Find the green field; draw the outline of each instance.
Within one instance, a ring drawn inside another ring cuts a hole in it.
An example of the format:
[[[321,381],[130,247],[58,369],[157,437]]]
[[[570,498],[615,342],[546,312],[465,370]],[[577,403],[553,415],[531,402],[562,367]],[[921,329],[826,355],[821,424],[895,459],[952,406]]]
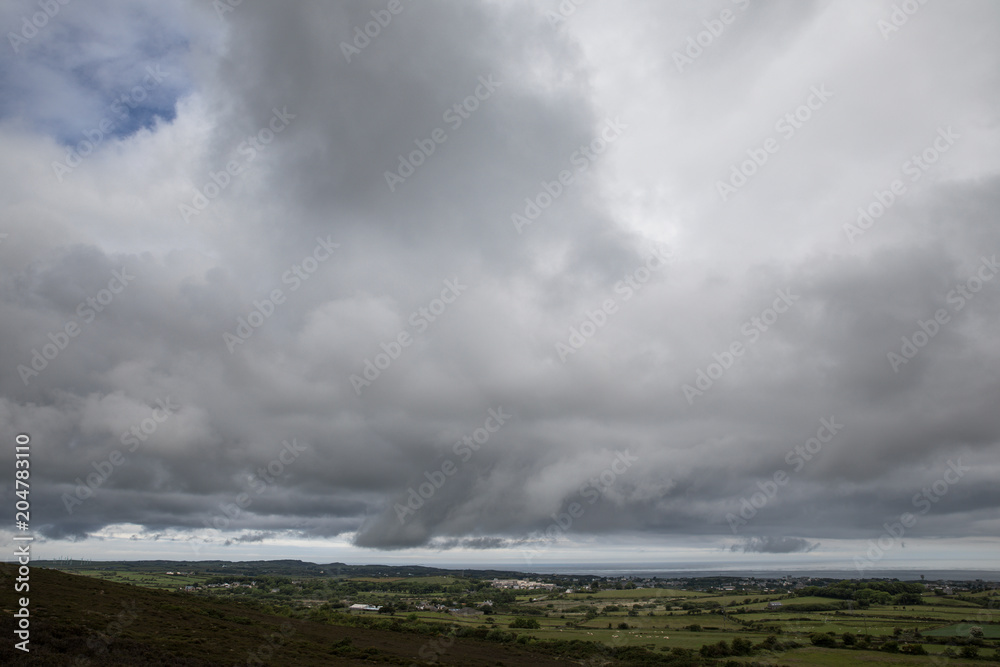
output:
[[[380,582],[394,582],[398,581],[419,582],[429,584],[438,584],[447,585],[455,583],[456,578],[448,576],[418,576],[414,577],[350,577],[350,581],[356,581],[371,582],[375,583]]]
[[[782,664],[846,665],[851,664],[926,664],[928,657],[846,649],[812,647],[810,640],[811,633],[830,633],[894,637],[897,633],[907,638],[916,630],[926,637],[967,637],[969,624],[957,625],[951,622],[956,617],[974,617],[974,605],[912,605],[906,609],[889,605],[860,611],[792,613],[764,610],[765,603],[744,606],[745,595],[715,596],[680,596],[616,590],[599,592],[582,601],[600,610],[609,605],[620,607],[618,611],[602,612],[595,618],[585,619],[583,612],[566,612],[582,604],[578,595],[568,595],[563,599],[527,604],[544,610],[545,616],[533,616],[540,624],[540,629],[519,631],[541,640],[579,639],[659,650],[677,647],[696,650],[705,645],[745,637],[757,645],[776,630],[782,639],[798,641],[803,646],[780,653]],[[467,619],[436,612],[417,612],[418,617],[470,627],[484,625],[501,628],[508,626],[516,616],[501,613]],[[677,602],[694,598],[701,602],[738,602],[738,607],[727,608],[728,619],[717,613],[690,614],[671,610]],[[1000,638],[1000,625],[984,625],[985,640]],[[798,598],[788,602],[805,604],[833,602],[826,598]],[[927,643],[924,648],[929,654],[940,654],[948,647]],[[632,604],[642,605],[637,616],[627,616]],[[751,624],[771,626],[768,630],[757,630],[747,625]],[[982,655],[992,656],[993,648],[989,646],[980,651]],[[689,629],[692,624],[701,625],[700,632]],[[629,629],[619,629],[619,623],[627,623]],[[952,664],[965,664],[963,660],[953,659]],[[921,643],[914,638],[907,643]],[[943,630],[931,631],[943,625]]]
[[[1000,639],[1000,625],[992,624],[960,623],[929,631],[922,633],[928,636],[939,637],[969,637],[971,628],[978,627],[982,629],[984,638],[989,639]]]
[[[132,567],[75,569],[79,573],[104,580],[175,591],[189,584],[198,588],[182,595],[217,597],[271,605],[276,613],[330,624],[374,628],[449,628],[461,634],[547,650],[574,640],[614,651],[630,648],[647,657],[634,664],[722,664],[726,661],[782,665],[927,665],[934,655],[952,665],[971,665],[993,660],[1000,643],[1000,599],[996,590],[945,596],[923,592],[904,597],[908,605],[855,602],[814,593],[836,588],[806,587],[802,595],[748,591],[719,592],[714,584],[691,590],[602,584],[594,587],[560,583],[556,589],[510,590],[494,588],[487,578],[407,573],[325,575],[258,575],[259,586],[220,588],[220,580],[247,581],[251,576],[244,567],[241,575],[220,575],[218,569],[191,575],[174,575]],[[417,608],[426,603],[468,608],[469,616]],[[358,602],[383,606],[382,612],[348,611],[347,606]],[[969,638],[969,628],[975,624],[983,628],[982,638]],[[978,651],[978,660],[963,659],[961,652]],[[781,601],[781,608],[767,608],[770,601]],[[488,599],[494,607],[482,607]],[[526,622],[538,627],[520,627]]]
[[[164,589],[175,589],[188,585],[198,585],[209,579],[209,575],[167,575],[162,572],[150,572],[146,573],[126,571],[97,569],[92,570],[84,569],[75,569],[72,573],[80,574],[119,583],[125,583]]]

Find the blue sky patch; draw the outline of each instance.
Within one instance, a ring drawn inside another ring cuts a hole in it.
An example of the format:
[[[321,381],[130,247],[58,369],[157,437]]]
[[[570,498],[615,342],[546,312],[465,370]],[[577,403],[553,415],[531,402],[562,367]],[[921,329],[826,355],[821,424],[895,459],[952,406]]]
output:
[[[73,146],[88,138],[100,136],[102,141],[125,138],[141,130],[153,128],[158,120],[169,123],[176,119],[176,100],[190,91],[191,85],[183,60],[190,46],[186,36],[168,20],[138,11],[119,17],[120,23],[93,23],[86,14],[73,12],[70,4],[58,18],[20,49],[16,57],[0,59],[0,120],[17,120],[53,137],[63,145]],[[128,38],[121,36],[127,27]]]

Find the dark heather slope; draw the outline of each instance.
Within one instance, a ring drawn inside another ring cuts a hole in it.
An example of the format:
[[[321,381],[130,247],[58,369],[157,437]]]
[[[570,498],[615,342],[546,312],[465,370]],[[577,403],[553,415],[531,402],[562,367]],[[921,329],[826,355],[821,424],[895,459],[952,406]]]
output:
[[[201,667],[228,665],[383,665],[429,664],[419,656],[429,657],[427,645],[442,637],[414,633],[339,626],[264,613],[241,604],[178,592],[161,591],[38,568],[31,569],[29,593],[14,593],[15,565],[0,564],[0,605],[3,621],[0,666],[104,666]],[[486,641],[456,638],[436,658],[439,665],[567,665],[575,662],[535,652],[528,649]],[[17,599],[26,595],[30,600],[30,654],[14,648]]]

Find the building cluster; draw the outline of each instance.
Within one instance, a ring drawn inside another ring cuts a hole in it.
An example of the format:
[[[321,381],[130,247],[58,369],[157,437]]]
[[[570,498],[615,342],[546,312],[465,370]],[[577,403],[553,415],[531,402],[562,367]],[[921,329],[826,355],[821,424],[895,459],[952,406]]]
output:
[[[496,588],[513,589],[523,590],[526,589],[538,589],[553,590],[557,587],[555,583],[544,583],[535,581],[511,579],[492,579],[492,586]]]
[[[416,610],[421,611],[447,612],[456,615],[470,617],[484,615],[484,611],[467,607],[459,608],[449,608],[446,605],[423,601],[415,606]],[[478,607],[491,606],[495,603],[491,600],[487,600],[482,602],[476,603]]]
[[[251,582],[247,583],[231,583],[211,584],[207,584],[206,587],[211,588],[238,588],[240,587],[255,588],[257,582]],[[274,592],[277,592],[277,589],[273,589]]]
[[[190,591],[199,590],[205,588],[217,588],[230,589],[242,587],[251,588],[255,588],[257,582],[253,581],[248,583],[232,583],[210,584],[187,585],[180,588],[186,591]],[[273,594],[274,593],[278,592],[278,589],[272,589]],[[168,572],[167,574],[172,574]]]

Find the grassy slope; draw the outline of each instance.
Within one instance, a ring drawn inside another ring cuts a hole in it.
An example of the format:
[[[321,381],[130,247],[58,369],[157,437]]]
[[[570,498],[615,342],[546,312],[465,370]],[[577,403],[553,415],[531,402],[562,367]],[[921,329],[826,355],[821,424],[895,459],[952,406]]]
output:
[[[13,662],[19,652],[0,644],[0,664],[77,664],[72,657],[81,655],[91,659],[90,665],[142,664],[161,665],[247,664],[248,652],[267,647],[266,636],[279,633],[284,622],[295,632],[286,640],[279,641],[272,658],[274,664],[408,664],[419,661],[418,650],[434,639],[430,636],[340,627],[283,618],[249,610],[233,601],[151,590],[100,579],[87,579],[48,570],[32,571],[33,647],[36,651],[30,661]],[[647,589],[631,591],[602,591],[591,601],[581,594],[550,602],[542,591],[523,596],[522,604],[533,596],[547,599],[529,605],[547,609],[553,616],[537,618],[543,628],[525,633],[543,639],[578,639],[616,644],[694,648],[739,635],[760,642],[769,632],[746,632],[718,615],[667,615],[659,606],[655,616],[626,617],[625,611],[635,601],[652,599],[662,603],[678,604],[677,596],[704,602],[741,603],[745,596],[762,600],[749,606],[762,611],[764,596],[720,595]],[[873,634],[891,634],[893,627],[918,628],[928,634],[931,627],[974,617],[978,607],[956,600],[929,597],[925,606],[894,609],[890,607],[836,614],[829,612],[764,612],[742,617],[748,620],[771,620],[791,633],[863,631],[865,619]],[[805,665],[928,665],[931,658],[888,654],[883,652],[834,650],[811,647],[803,634],[793,635],[806,646],[774,656],[736,659],[740,662],[759,661],[766,664]],[[439,657],[440,664],[556,664],[556,659],[522,648],[462,639]],[[622,610],[585,622],[577,612],[558,619],[563,608],[582,604],[618,604]],[[0,607],[9,623],[12,585],[8,566],[0,566]],[[420,612],[420,618],[469,627],[484,623],[485,618],[459,619],[446,614]],[[107,655],[87,648],[87,640],[100,648],[99,632],[109,639]],[[493,618],[503,630],[514,617],[499,613]],[[333,653],[335,643],[351,636],[354,645]],[[948,667],[989,663],[951,659]],[[681,628],[695,622],[707,630],[693,633]],[[155,585],[146,574],[136,572],[134,581]],[[927,651],[939,654],[945,647],[927,644]],[[576,631],[564,625],[571,618],[581,624]],[[39,660],[43,650],[54,651],[51,660]],[[625,620],[631,628],[622,632],[615,626]],[[361,663],[363,649],[377,650]],[[112,626],[118,616],[125,627]],[[811,601],[799,597],[788,602]]]
[[[409,664],[420,661],[418,651],[434,638],[423,635],[334,626],[265,614],[226,601],[138,587],[45,569],[32,569],[30,582],[31,654],[13,649],[14,566],[0,563],[0,583],[4,641],[0,645],[0,664],[9,666],[46,665],[104,666],[127,665],[172,666],[246,665],[251,652],[263,651],[266,664],[322,665]],[[438,659],[440,664],[483,665],[566,665],[562,661],[521,648],[458,638]],[[353,647],[335,647],[336,643],[349,638]],[[375,648],[376,653],[362,654]]]
[[[979,660],[975,661],[953,658],[938,658],[938,663],[932,662],[930,656],[910,656],[898,654],[890,654],[879,651],[849,651],[812,647],[806,647],[781,654],[779,658],[770,660],[758,658],[742,658],[737,660],[742,662],[756,660],[768,665],[779,664],[791,667],[851,667],[857,665],[865,667],[884,667],[888,666],[899,667],[932,667],[936,664],[946,663],[948,667],[984,667],[995,663]]]

